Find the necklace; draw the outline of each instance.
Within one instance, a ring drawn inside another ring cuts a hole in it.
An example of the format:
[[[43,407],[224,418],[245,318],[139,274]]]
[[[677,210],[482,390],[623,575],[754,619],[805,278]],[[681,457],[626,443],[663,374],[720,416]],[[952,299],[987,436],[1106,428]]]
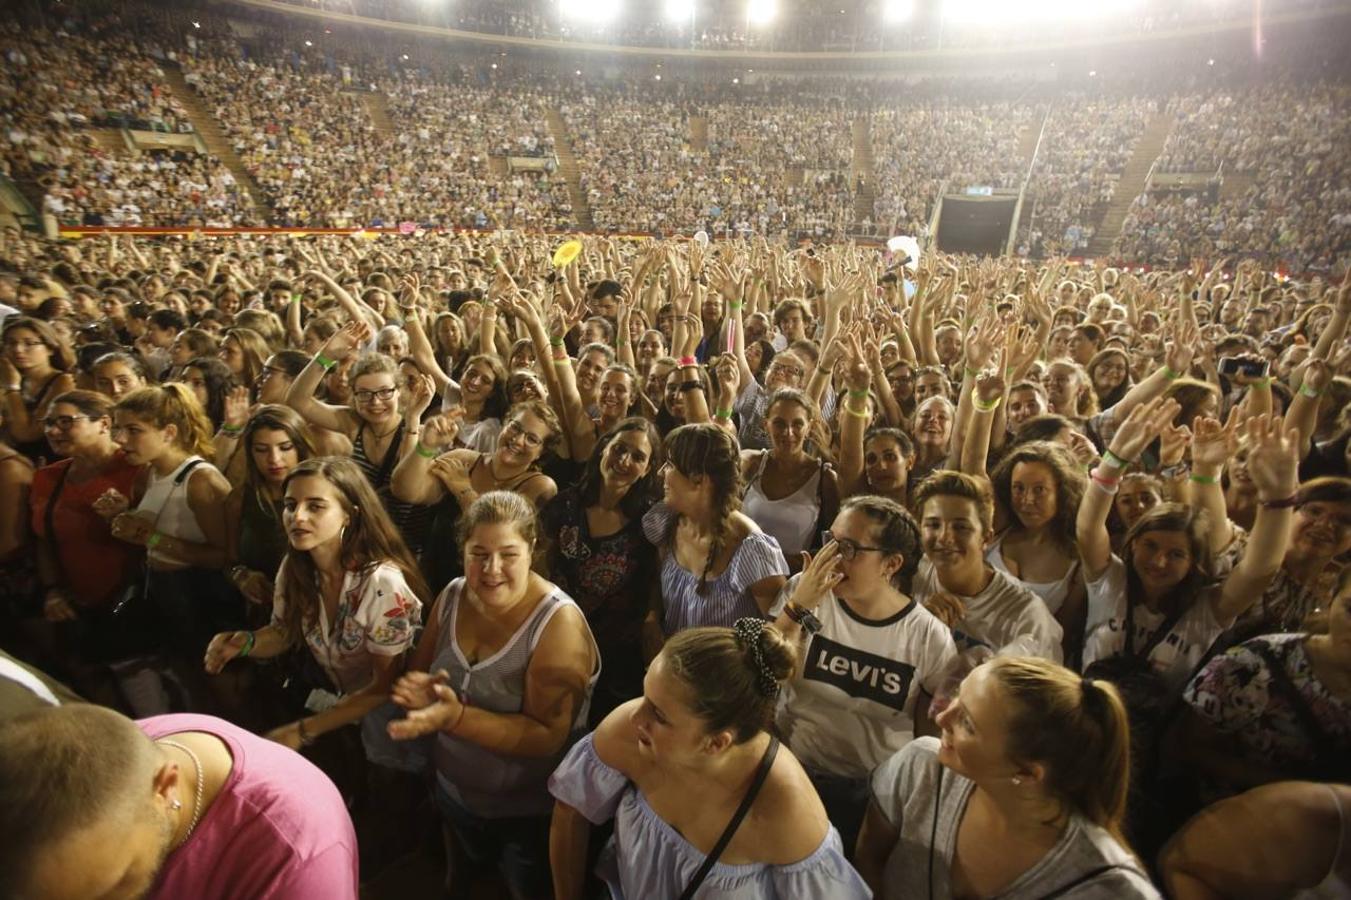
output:
[[[196,768],[196,781],[193,814],[186,834],[183,839],[183,843],[187,842],[198,823],[203,800],[204,780],[204,770],[199,758],[192,750],[180,743],[166,739],[160,739],[158,743],[173,747],[188,755],[192,760]],[[173,808],[177,809],[181,807],[181,802],[175,799]]]

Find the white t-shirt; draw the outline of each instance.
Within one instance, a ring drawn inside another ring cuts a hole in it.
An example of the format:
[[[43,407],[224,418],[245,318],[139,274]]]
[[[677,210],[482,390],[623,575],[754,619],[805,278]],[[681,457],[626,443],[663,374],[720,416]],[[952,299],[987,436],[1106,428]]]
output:
[[[951,629],[959,651],[975,646],[986,646],[996,651],[1008,646],[1020,638],[1033,649],[1034,655],[1059,663],[1063,660],[1062,647],[1063,630],[1039,596],[995,568],[992,579],[985,589],[975,596],[954,595],[965,604],[965,616]],[[942,591],[932,564],[926,557],[919,564],[913,591],[915,598],[921,602]]]
[[[957,653],[950,630],[915,601],[885,620],[865,620],[832,594],[827,595],[814,612],[823,625],[819,633],[808,638],[798,671],[782,691],[776,721],[789,747],[806,767],[830,774],[862,778],[914,738],[914,707],[921,687],[931,696],[937,692],[944,669]],[[784,586],[776,602],[775,615],[782,609],[802,575],[796,575]]]
[[[1191,599],[1189,608],[1150,654],[1149,661],[1153,669],[1166,680],[1171,688],[1180,692],[1208,649],[1226,628],[1215,619],[1212,590],[1203,591]],[[1098,579],[1087,583],[1087,621],[1083,661],[1085,668],[1094,661],[1122,654],[1125,649],[1125,620],[1127,608],[1127,580],[1125,564],[1114,553],[1106,570]],[[1138,603],[1133,613],[1134,649],[1141,650],[1167,617],[1164,613],[1155,613]]]

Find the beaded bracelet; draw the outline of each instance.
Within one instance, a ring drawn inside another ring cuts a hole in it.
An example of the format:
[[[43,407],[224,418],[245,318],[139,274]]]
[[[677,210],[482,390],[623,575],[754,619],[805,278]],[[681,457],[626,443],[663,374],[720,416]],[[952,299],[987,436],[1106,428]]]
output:
[[[331,370],[337,365],[337,361],[328,358],[322,355],[322,353],[315,353],[314,361],[326,370]]]

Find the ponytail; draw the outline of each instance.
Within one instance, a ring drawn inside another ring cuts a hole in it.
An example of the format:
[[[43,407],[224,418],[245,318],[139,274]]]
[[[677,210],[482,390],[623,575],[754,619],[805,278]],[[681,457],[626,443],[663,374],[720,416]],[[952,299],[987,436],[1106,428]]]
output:
[[[990,675],[1010,697],[1007,751],[1011,759],[1021,763],[1038,763],[1046,769],[1046,790],[1068,808],[1109,832],[1125,849],[1130,847],[1123,833],[1131,766],[1129,725],[1126,710],[1115,687],[1110,682],[1085,678],[1055,663],[1032,657],[999,657],[988,663]]]
[[[197,398],[187,386],[175,381],[161,385],[145,387],[131,392],[118,402],[115,409],[129,413],[159,428],[164,428],[172,424],[176,429],[176,446],[190,454],[200,456],[209,461],[214,459],[211,423]]]

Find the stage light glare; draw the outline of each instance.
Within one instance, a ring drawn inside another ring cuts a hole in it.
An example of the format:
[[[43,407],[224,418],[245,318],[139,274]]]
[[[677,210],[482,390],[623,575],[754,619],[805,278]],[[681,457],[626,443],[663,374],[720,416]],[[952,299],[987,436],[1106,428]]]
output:
[[[591,25],[605,25],[616,19],[621,11],[622,0],[564,0],[560,5],[560,12],[564,18]]]
[[[771,22],[777,14],[777,0],[748,0],[747,13],[748,22],[753,25],[765,25]]]
[[[1139,8],[1143,0],[1096,0],[1088,4],[1080,0],[1028,0],[1020,4],[1010,4],[1002,0],[943,0],[943,16],[949,22],[973,25],[998,25],[1071,20],[1107,19]]]
[[[695,0],[666,0],[664,6],[665,16],[668,21],[678,24],[689,23],[694,16],[696,8]]]
[[[907,21],[914,15],[914,0],[885,0],[883,8],[883,21],[888,24],[897,24]]]
[[[304,46],[308,48],[313,46],[312,41],[308,40],[304,40]]]

